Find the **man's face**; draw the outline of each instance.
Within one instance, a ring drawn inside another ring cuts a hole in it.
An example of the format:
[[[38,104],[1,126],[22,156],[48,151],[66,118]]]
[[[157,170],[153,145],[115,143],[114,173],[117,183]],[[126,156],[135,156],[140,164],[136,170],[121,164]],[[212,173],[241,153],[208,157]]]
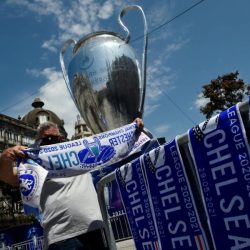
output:
[[[40,137],[42,138],[50,136],[60,136],[60,134],[59,129],[54,127],[49,127],[51,128],[47,128],[46,130],[43,130]]]
[[[63,141],[63,137],[60,134],[59,129],[54,127],[51,127],[46,129],[41,132],[40,137],[39,139],[41,140],[40,145],[40,146],[45,145],[49,145],[59,143]]]

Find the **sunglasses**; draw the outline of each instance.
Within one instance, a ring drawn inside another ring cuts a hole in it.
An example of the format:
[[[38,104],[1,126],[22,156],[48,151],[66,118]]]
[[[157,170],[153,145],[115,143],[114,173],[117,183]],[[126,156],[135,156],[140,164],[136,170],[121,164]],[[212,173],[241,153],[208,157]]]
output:
[[[51,135],[52,136],[47,136],[40,139],[39,145],[41,146],[54,144],[59,143],[65,141],[64,137],[63,136],[59,136]]]

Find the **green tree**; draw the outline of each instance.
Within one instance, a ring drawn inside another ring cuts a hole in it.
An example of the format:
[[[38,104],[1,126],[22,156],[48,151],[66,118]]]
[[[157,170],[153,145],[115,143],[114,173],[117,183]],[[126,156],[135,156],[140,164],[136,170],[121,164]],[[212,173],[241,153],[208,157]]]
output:
[[[203,97],[209,100],[205,106],[200,107],[200,112],[204,114],[207,119],[216,114],[234,105],[239,102],[243,101],[246,96],[250,94],[250,85],[245,83],[242,79],[238,79],[239,73],[238,71],[229,73],[222,76],[218,76],[216,80],[211,80],[210,84],[204,85],[202,91]]]

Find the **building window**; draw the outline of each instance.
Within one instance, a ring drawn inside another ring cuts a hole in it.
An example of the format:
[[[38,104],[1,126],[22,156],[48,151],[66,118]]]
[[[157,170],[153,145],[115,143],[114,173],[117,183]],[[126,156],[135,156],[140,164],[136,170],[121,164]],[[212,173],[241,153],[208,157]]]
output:
[[[5,134],[5,139],[8,140],[9,140],[9,132],[6,131]]]
[[[81,127],[79,125],[78,129],[78,133],[81,133]]]
[[[16,141],[17,143],[18,139],[18,135],[16,134],[14,134],[14,141]]]
[[[48,120],[47,116],[44,114],[39,114],[39,124],[41,124],[47,122]]]

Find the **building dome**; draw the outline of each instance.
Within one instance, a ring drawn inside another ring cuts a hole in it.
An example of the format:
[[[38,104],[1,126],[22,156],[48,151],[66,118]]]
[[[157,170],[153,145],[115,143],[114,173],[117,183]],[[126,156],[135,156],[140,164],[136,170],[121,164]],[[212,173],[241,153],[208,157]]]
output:
[[[32,104],[32,105],[34,108],[34,109],[26,114],[22,119],[22,121],[26,122],[29,125],[36,128],[41,124],[49,121],[54,123],[57,124],[59,129],[63,136],[64,135],[66,139],[67,137],[67,133],[64,128],[63,125],[64,125],[64,121],[59,118],[55,113],[49,110],[43,108],[44,104],[44,102],[39,98],[35,98]]]

